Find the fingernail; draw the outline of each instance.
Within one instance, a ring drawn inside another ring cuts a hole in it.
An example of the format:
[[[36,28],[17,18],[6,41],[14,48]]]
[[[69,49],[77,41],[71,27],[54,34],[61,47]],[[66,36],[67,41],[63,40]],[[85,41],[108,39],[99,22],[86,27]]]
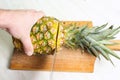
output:
[[[34,53],[31,52],[26,52],[27,55],[30,56]]]

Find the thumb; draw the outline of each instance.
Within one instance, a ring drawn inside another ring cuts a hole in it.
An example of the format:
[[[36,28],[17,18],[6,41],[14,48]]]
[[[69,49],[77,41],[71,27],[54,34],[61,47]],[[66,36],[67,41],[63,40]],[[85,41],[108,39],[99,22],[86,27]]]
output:
[[[31,56],[33,53],[33,48],[30,37],[28,36],[29,37],[22,38],[21,41],[23,45],[25,53],[29,56]]]

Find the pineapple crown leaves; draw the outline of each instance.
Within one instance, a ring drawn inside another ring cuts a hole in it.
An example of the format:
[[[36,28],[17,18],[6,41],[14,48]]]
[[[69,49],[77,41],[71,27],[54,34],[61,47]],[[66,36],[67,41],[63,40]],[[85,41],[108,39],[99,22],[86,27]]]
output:
[[[101,54],[105,59],[110,61],[113,65],[112,59],[111,61],[110,55],[111,55],[119,59],[120,59],[120,57],[113,51],[105,46],[106,45],[110,45],[115,43],[111,42],[110,41],[110,40],[115,38],[114,36],[119,33],[120,29],[120,27],[114,28],[113,29],[113,25],[107,28],[108,23],[105,24],[99,27],[88,28],[87,25],[83,26],[84,27],[79,27],[75,25],[70,25],[68,29],[68,27],[66,28],[65,29],[65,45],[67,45],[67,47],[74,48],[74,49],[79,48],[81,48],[83,52],[86,49],[88,52],[96,57],[98,57],[100,60],[99,54]]]

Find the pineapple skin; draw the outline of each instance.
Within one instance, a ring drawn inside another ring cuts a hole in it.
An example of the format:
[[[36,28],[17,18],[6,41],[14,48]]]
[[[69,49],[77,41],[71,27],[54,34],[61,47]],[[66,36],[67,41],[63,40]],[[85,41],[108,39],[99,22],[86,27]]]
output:
[[[59,50],[63,42],[64,32],[62,23],[60,21],[53,17],[49,17],[45,16],[41,18],[33,25],[33,27],[31,29],[30,35],[31,41],[33,45],[34,50],[34,54],[52,54],[55,49],[57,48],[57,50]],[[21,51],[25,50],[23,48],[23,46],[20,40],[13,37],[13,43],[16,49]]]

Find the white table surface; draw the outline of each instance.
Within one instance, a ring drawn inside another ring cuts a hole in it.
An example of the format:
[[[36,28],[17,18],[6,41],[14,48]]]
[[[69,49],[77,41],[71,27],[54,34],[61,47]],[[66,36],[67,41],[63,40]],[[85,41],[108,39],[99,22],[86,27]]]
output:
[[[45,15],[53,16],[61,20],[89,20],[93,21],[93,24],[96,25],[101,25],[107,22],[108,22],[110,26],[112,24],[116,26],[120,25],[120,0],[0,0],[0,8],[3,9],[31,9],[42,10],[47,14]],[[50,72],[40,71],[30,71],[12,70],[8,69],[9,61],[11,57],[13,49],[13,45],[12,42],[11,37],[7,32],[0,30],[0,80],[49,80]],[[102,57],[101,56],[102,60],[100,61],[97,59],[95,63],[94,73],[80,73],[58,72],[54,72],[52,80],[94,80],[120,80],[120,60],[117,59],[113,57],[111,57],[114,63],[115,63],[115,67],[109,62],[107,61]],[[117,39],[120,39],[120,34],[116,35]],[[118,50],[117,54],[120,55],[120,53]]]

